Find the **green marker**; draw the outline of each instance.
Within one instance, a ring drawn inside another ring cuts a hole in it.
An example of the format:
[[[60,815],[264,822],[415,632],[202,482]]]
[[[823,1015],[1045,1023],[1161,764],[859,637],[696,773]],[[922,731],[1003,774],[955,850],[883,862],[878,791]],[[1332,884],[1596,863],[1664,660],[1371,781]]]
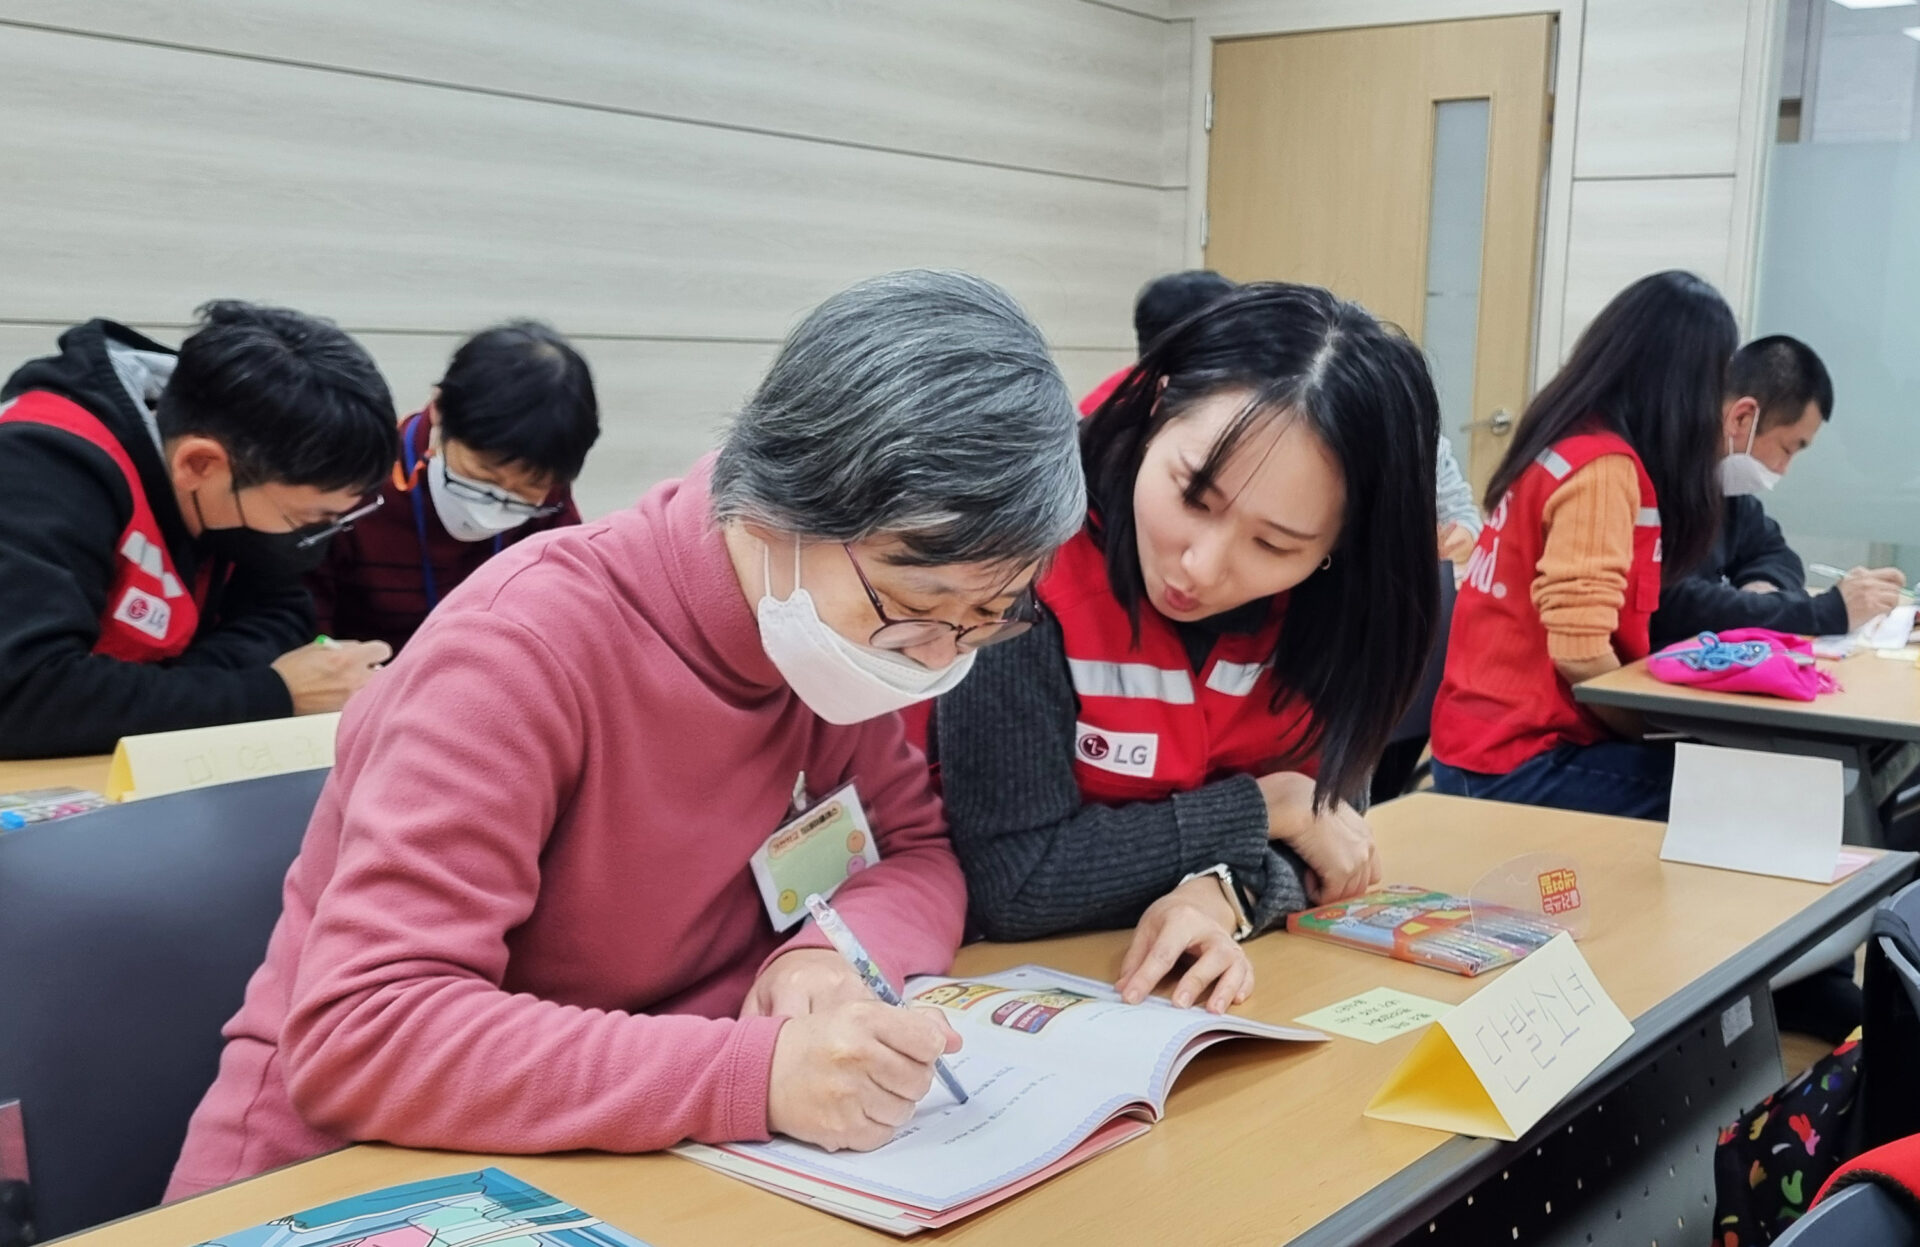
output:
[[[333,644],[332,638],[324,634],[316,635],[313,644],[323,647]]]

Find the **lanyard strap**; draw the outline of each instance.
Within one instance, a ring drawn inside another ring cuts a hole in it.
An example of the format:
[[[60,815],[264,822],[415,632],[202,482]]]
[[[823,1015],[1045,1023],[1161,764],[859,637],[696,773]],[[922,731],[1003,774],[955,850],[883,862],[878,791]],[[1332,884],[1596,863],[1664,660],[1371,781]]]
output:
[[[410,495],[419,545],[423,589],[429,612],[437,607],[439,599],[436,581],[431,561],[423,490],[419,488],[418,474],[422,460],[417,449],[416,437],[422,424],[426,423],[421,414],[415,417],[408,430],[403,447],[405,457],[404,470],[407,490]],[[498,555],[504,547],[504,534],[492,538],[492,553]]]

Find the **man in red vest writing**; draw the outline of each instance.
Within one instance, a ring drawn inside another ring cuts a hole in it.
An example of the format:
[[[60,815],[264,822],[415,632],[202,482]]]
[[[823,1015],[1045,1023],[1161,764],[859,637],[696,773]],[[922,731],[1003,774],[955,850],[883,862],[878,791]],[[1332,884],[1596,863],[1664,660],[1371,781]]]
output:
[[[398,453],[390,393],[369,355],[338,327],[296,312],[230,301],[212,303],[177,353],[117,323],[97,319],[61,335],[59,354],[26,363],[0,392],[0,630],[0,759],[107,752],[124,735],[337,710],[390,654],[384,643],[315,642],[312,607],[299,575],[323,554],[327,537],[349,523]]]

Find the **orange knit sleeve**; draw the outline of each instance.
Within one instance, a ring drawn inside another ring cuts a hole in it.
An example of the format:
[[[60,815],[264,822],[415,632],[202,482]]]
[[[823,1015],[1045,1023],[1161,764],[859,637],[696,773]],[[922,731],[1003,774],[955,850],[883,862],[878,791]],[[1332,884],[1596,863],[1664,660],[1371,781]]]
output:
[[[1610,636],[1617,627],[1632,563],[1634,528],[1641,497],[1632,458],[1617,453],[1597,458],[1570,475],[1549,497],[1543,510],[1544,544],[1531,589],[1532,602],[1547,632],[1549,656],[1557,662],[1582,662],[1611,653]]]

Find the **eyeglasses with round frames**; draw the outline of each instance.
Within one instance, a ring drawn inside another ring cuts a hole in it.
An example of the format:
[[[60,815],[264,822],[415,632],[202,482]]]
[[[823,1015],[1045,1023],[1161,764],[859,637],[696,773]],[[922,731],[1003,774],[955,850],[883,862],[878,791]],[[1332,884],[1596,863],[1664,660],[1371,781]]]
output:
[[[849,544],[842,545],[881,624],[870,636],[869,644],[875,648],[900,651],[935,642],[950,636],[958,650],[970,651],[1011,640],[1031,629],[1037,619],[1038,612],[1031,586],[1020,595],[1007,615],[998,620],[964,626],[933,619],[896,619],[887,614],[878,595]]]

